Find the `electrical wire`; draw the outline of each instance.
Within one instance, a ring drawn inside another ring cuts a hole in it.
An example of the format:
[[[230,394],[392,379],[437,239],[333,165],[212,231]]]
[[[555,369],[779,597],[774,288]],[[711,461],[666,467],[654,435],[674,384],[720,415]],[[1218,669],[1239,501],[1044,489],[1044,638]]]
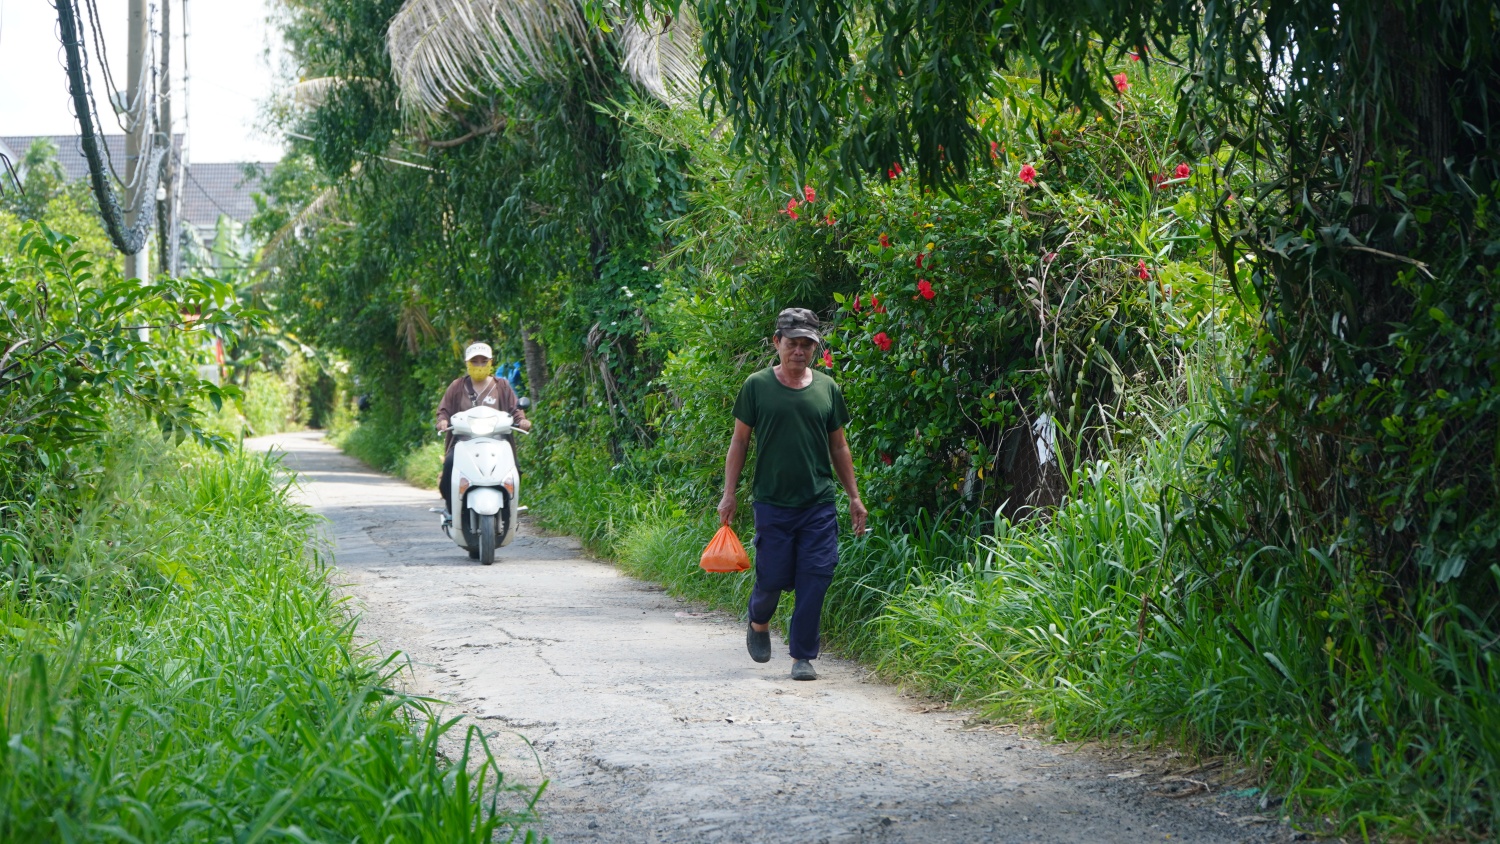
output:
[[[233,214],[222,206],[209,190],[203,186],[197,179],[190,169],[185,169],[186,175],[210,201],[223,215],[233,218]]]
[[[59,35],[66,57],[70,87],[75,113],[80,125],[81,147],[89,166],[91,184],[106,230],[115,246],[126,254],[137,254],[144,245],[152,216],[143,213],[146,196],[154,194],[154,177],[158,175],[166,146],[160,143],[159,132],[151,131],[149,152],[138,159],[132,186],[136,188],[131,209],[123,209],[109,182],[101,146],[105,146],[96,128],[99,124],[96,103],[87,73],[85,41],[78,31],[79,11],[76,0],[56,0],[55,8],[58,13]],[[155,98],[153,94],[148,113],[155,130]],[[126,225],[127,214],[135,219],[132,225]],[[148,187],[145,179],[153,179]]]
[[[15,185],[15,190],[25,198],[25,188],[11,160],[7,155],[0,153],[0,161],[3,161],[4,168],[9,174]],[[3,6],[3,0],[0,0],[0,6]]]

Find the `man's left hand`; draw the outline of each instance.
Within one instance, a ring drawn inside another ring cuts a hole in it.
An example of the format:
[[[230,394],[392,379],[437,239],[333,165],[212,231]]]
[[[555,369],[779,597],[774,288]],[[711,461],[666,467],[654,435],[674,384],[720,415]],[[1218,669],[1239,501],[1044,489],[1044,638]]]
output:
[[[860,499],[856,498],[850,501],[849,505],[849,509],[853,531],[856,536],[862,535],[866,530],[868,513],[866,508]]]

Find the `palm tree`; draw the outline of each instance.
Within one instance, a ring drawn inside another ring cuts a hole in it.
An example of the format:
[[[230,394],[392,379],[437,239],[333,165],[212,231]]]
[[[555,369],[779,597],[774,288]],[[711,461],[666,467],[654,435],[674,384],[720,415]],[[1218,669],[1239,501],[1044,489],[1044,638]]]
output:
[[[387,43],[403,106],[413,116],[430,119],[462,107],[485,86],[505,88],[560,74],[567,60],[595,61],[602,38],[614,38],[626,74],[645,91],[665,103],[681,102],[696,94],[699,84],[700,56],[696,18],[685,8],[676,17],[622,15],[608,27],[591,26],[574,0],[407,0],[389,25]]]

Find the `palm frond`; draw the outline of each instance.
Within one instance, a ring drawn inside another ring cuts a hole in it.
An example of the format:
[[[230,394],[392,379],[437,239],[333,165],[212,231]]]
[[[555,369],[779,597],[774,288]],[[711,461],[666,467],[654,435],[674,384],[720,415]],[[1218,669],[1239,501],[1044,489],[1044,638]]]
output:
[[[684,4],[679,15],[662,20],[651,14],[643,22],[628,17],[619,28],[624,71],[648,93],[664,103],[675,104],[694,99],[700,88],[700,72],[702,61],[700,45],[701,29],[689,5]]]
[[[407,0],[390,24],[386,41],[404,107],[417,114],[434,117],[479,91],[479,84],[515,85],[534,77],[555,74],[565,59],[575,55],[592,56],[589,30],[573,0]]]
[[[337,187],[330,187],[317,195],[307,205],[271,236],[261,250],[257,270],[264,277],[272,267],[276,266],[280,251],[288,242],[300,236],[304,228],[326,213],[332,211],[339,198]]]
[[[306,108],[317,108],[322,106],[333,91],[340,87],[351,84],[374,84],[376,80],[364,77],[342,77],[330,76],[304,80],[292,87],[291,96],[294,105]]]

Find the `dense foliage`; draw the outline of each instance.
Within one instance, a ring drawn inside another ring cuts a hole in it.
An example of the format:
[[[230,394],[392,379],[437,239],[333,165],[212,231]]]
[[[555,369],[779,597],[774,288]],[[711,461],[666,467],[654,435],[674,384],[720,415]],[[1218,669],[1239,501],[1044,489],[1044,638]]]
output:
[[[1415,834],[1490,830],[1498,808],[1494,656],[1500,569],[1493,566],[1496,472],[1493,197],[1491,14],[1478,4],[909,3],[700,4],[709,115],[647,97],[621,72],[610,40],[523,81],[471,80],[473,95],[418,120],[404,114],[381,37],[398,4],[300,0],[286,27],[310,78],[337,80],[324,100],[290,117],[301,140],[260,223],[278,245],[274,306],[297,319],[299,336],[350,361],[349,393],[371,397],[351,442],[377,464],[412,466],[436,400],[469,339],[494,340],[537,399],[538,434],[521,453],[545,519],[692,593],[733,602],[742,584],[691,581],[696,522],[717,497],[732,398],[746,374],[769,363],[769,318],[784,306],[813,308],[829,326],[829,366],[856,410],[850,433],[861,483],[884,535],[849,543],[829,622],[843,644],[935,689],[1050,718],[1063,733],[1164,736],[1263,760],[1269,780],[1338,827],[1374,822]],[[633,2],[626,9],[683,12],[682,4]],[[582,15],[599,24],[614,10],[584,2]]]

